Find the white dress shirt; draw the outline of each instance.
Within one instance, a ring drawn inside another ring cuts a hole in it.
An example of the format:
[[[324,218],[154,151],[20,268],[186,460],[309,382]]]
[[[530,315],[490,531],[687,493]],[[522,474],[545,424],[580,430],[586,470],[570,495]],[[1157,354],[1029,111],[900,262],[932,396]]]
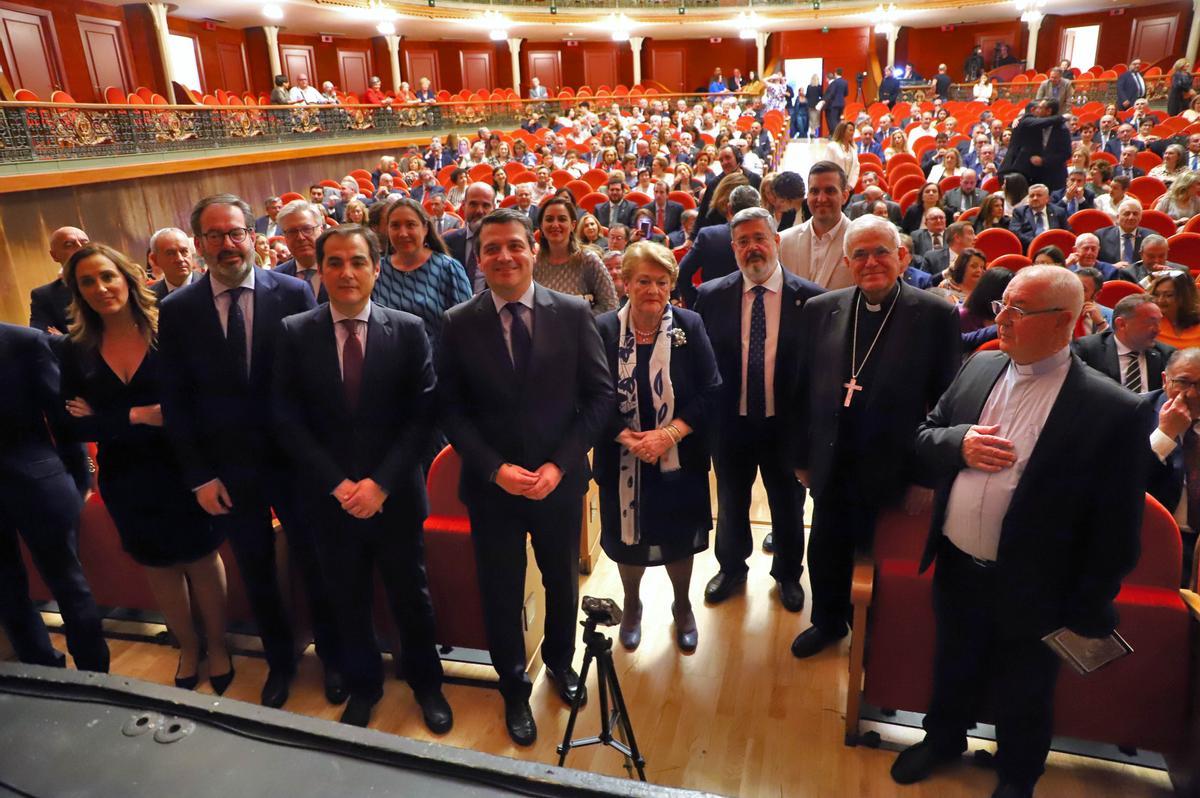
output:
[[[1012,442],[1017,462],[1013,465],[994,474],[969,467],[959,471],[950,491],[943,528],[950,542],[967,554],[985,561],[996,561],[1003,523],[1011,500],[1069,371],[1071,360],[1070,347],[1065,347],[1041,361],[1025,365],[1011,363],[995,384],[976,424],[983,426],[999,425],[996,435]]]
[[[169,294],[182,287],[190,284],[196,279],[196,272],[190,270],[187,277],[178,287],[174,285],[166,278],[165,273],[162,279],[166,287],[167,293]]]
[[[508,312],[503,309],[509,303],[494,292],[491,295],[500,320],[505,344],[511,358],[513,354],[512,350],[511,335],[512,320]],[[519,299],[515,300],[522,306],[521,315],[532,341],[533,333],[533,308],[534,294],[536,283],[532,282]]]
[[[322,95],[320,91],[310,84],[307,88],[302,89],[298,86],[293,86],[290,90],[289,96],[292,102],[304,102],[310,104],[327,104],[329,101]]]
[[[372,303],[369,299],[363,308],[355,316],[347,316],[339,312],[331,303],[330,308],[337,345],[336,347],[339,366],[339,373],[344,379],[343,348],[349,336],[349,332],[341,322],[352,318],[364,322],[358,329],[358,338],[363,355],[365,359],[369,321],[372,308]]]
[[[782,267],[777,263],[775,269],[762,285],[766,290],[763,295],[766,324],[766,337],[764,345],[764,373],[765,417],[774,417],[774,370],[778,342],[784,280]],[[747,416],[747,379],[751,318],[755,295],[753,288],[759,285],[743,274],[743,293],[741,311],[741,380],[739,406],[739,415]]]
[[[254,270],[252,267],[238,287],[250,289],[242,293],[238,303],[244,320],[246,345],[246,359],[247,369],[252,368],[251,360],[253,331],[254,305],[254,289],[255,285]],[[230,288],[214,278],[210,278],[210,284],[223,333],[227,334],[228,316],[231,303]]]
[[[1128,354],[1134,352],[1129,347],[1125,346],[1115,334],[1113,338],[1116,344],[1118,357],[1118,370],[1120,375],[1118,382],[1124,383],[1124,376],[1128,363]],[[1139,364],[1143,392],[1149,391],[1149,378],[1147,360],[1144,352],[1137,353]]]
[[[816,235],[812,219],[788,229],[781,234],[779,259],[784,268],[802,278],[818,284],[827,290],[832,290],[853,286],[853,278],[845,263],[843,251],[843,242],[849,219],[843,214],[836,225],[823,235]]]
[[[1168,459],[1180,444],[1174,439],[1168,436],[1156,427],[1150,436],[1150,445],[1152,450],[1161,462],[1165,464]],[[1188,503],[1187,474],[1185,470],[1182,490],[1176,507],[1170,508],[1173,516],[1181,528],[1189,528],[1188,513]],[[1192,426],[1193,431],[1200,435],[1200,421],[1195,421]]]

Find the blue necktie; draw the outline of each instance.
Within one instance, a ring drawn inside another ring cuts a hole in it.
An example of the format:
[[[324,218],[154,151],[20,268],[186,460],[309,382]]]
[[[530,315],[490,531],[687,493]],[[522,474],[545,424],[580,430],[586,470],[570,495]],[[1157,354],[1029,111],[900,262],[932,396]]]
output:
[[[747,366],[747,416],[754,418],[765,418],[766,408],[765,385],[765,351],[766,329],[765,306],[765,287],[760,285],[751,289],[755,295],[751,312]]]
[[[237,287],[226,292],[230,298],[230,302],[227,315],[226,336],[226,344],[235,372],[243,377],[249,377],[249,365],[246,348],[247,343],[246,334],[245,319],[239,303],[240,296],[250,289],[243,287]]]
[[[1122,259],[1128,263],[1133,263],[1134,259],[1133,252],[1134,252],[1133,243],[1133,238],[1132,234],[1126,233],[1121,237],[1123,238],[1122,253]]]
[[[519,378],[524,376],[531,356],[532,342],[529,330],[520,314],[521,302],[509,302],[504,306],[511,318],[510,337],[511,351],[515,375]]]
[[[1038,211],[1040,212],[1035,212],[1035,233],[1042,233],[1045,229],[1045,224],[1044,224],[1042,212]]]

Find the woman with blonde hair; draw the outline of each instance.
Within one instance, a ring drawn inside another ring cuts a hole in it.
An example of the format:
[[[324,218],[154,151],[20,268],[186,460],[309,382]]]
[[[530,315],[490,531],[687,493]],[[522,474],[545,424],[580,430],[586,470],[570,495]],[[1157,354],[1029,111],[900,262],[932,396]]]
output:
[[[854,144],[855,127],[851,121],[842,121],[835,128],[829,142],[826,147],[825,158],[841,167],[846,176],[846,185],[852,189],[857,185],[859,173],[859,163]]]
[[[579,218],[574,234],[577,244],[581,247],[590,247],[600,254],[607,250],[608,244],[603,234],[603,229],[596,216],[590,213],[583,213]]]
[[[1148,176],[1158,178],[1169,188],[1176,179],[1188,173],[1187,152],[1183,146],[1178,144],[1172,144],[1166,148],[1162,154],[1162,162],[1149,170]]]
[[[884,159],[885,161],[897,154],[911,154],[907,141],[907,137],[903,130],[895,130],[890,134],[887,147],[884,150]]]
[[[720,180],[713,194],[707,219],[707,224],[723,224],[727,222],[727,214],[732,191],[740,186],[751,185],[745,174],[740,172],[735,172]]]
[[[363,201],[356,199],[346,204],[344,212],[344,223],[350,224],[367,225],[368,215],[367,207]]]
[[[1167,112],[1169,116],[1175,116],[1182,113],[1194,96],[1192,70],[1191,65],[1186,58],[1180,58],[1174,64],[1171,71],[1171,77],[1168,95]]]
[[[1179,225],[1183,225],[1191,218],[1200,213],[1200,172],[1185,171],[1182,175],[1175,180],[1167,194],[1162,197],[1155,206],[1156,209],[1170,215]]]
[[[70,420],[69,429],[77,440],[97,443],[97,483],[126,552],[142,567],[154,597],[181,650],[174,683],[184,689],[196,688],[207,643],[210,685],[220,696],[234,679],[234,667],[226,643],[226,577],[218,549],[223,537],[196,501],[163,427],[157,343],[158,308],[143,268],[109,246],[92,242],[74,253],[64,267],[64,279],[72,293],[70,334],[62,350],[62,394]],[[194,620],[198,615],[204,628],[204,641],[196,632]]]
[[[961,177],[963,173],[967,168],[962,166],[960,153],[956,147],[948,147],[940,163],[934,164],[929,173],[928,181],[940,183],[943,178],[955,176]]]

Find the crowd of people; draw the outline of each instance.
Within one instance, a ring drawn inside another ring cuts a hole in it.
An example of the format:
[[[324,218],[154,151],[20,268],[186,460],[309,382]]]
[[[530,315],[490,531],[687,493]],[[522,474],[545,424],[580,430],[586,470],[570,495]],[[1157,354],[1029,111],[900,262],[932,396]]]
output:
[[[526,746],[536,739],[521,621],[527,533],[547,589],[543,662],[565,703],[587,692],[574,669],[581,503],[590,479],[600,487],[602,546],[621,572],[624,612],[618,639],[629,650],[641,644],[643,570],[662,564],[672,581],[675,644],[685,653],[700,645],[690,588],[694,555],[710,546],[709,469],[717,472],[716,572],[702,591],[711,606],[745,588],[752,484],[761,475],[771,510],[772,576],[785,611],[802,611],[806,494],[815,505],[807,551],[813,622],[791,644],[795,657],[811,657],[849,634],[850,578],[856,552],[869,550],[880,511],[896,505],[934,513],[924,567],[936,558],[938,649],[926,741],[900,754],[892,776],[907,784],[960,755],[983,685],[999,685],[1000,796],[1031,795],[1049,749],[1050,705],[1058,664],[1039,639],[1059,627],[1101,638],[1117,625],[1111,602],[1135,561],[1143,495],[1148,488],[1190,529],[1200,528],[1187,431],[1200,410],[1200,303],[1191,275],[1168,261],[1166,240],[1139,225],[1141,204],[1118,193],[1114,225],[1076,236],[1072,252],[1046,246],[1014,274],[973,246],[978,231],[1002,225],[1026,242],[1122,187],[1115,176],[1103,183],[1048,149],[1077,134],[1049,98],[1008,128],[982,119],[966,144],[934,147],[925,167],[962,180],[945,194],[932,178],[906,213],[864,172],[854,194],[859,152],[907,146],[903,120],[848,120],[835,125],[829,156],[802,174],[770,171],[775,143],[761,125],[736,122],[765,108],[732,95],[689,108],[648,99],[631,110],[589,108],[537,129],[537,153],[486,129],[378,163],[368,192],[353,176],[289,202],[270,196],[260,217],[230,193],[204,197],[190,210],[189,230],[166,228],[150,236],[146,267],[70,226],[50,237],[60,277],[32,293],[31,329],[0,325],[6,392],[3,510],[0,613],[22,661],[61,665],[30,600],[15,541],[18,528],[61,607],[77,667],[107,671],[107,644],[75,550],[80,499],[91,488],[79,442],[95,442],[100,490],[128,554],[144,568],[180,652],[176,684],[195,688],[205,659],[213,691],[224,693],[236,674],[224,637],[225,576],[218,545],[230,541],[270,665],[261,701],[282,707],[295,672],[296,641],[280,595],[271,515],[279,519],[304,581],[328,701],[346,704],[343,721],[366,726],[382,693],[383,663],[374,638],[370,573],[378,568],[401,634],[404,673],[431,731],[451,729],[422,551],[426,470],[446,441],[463,461],[460,493],[469,513],[487,636],[512,740]],[[605,200],[587,209],[552,173],[603,169]],[[1087,402],[1095,457],[1078,457],[1067,411]],[[1097,500],[1063,501],[1038,475],[1068,473]],[[1142,284],[1110,309],[1097,304],[1098,288],[1115,279]],[[938,137],[953,126],[935,112],[913,129]],[[990,173],[1008,173],[1002,193],[987,195],[977,184]],[[511,159],[531,169],[535,179],[509,186]],[[963,355],[998,337],[1001,352],[975,354],[962,370]],[[1047,462],[1038,441],[1068,435]],[[566,142],[588,130],[589,152],[567,149]],[[491,180],[470,179],[480,163],[494,167]]]

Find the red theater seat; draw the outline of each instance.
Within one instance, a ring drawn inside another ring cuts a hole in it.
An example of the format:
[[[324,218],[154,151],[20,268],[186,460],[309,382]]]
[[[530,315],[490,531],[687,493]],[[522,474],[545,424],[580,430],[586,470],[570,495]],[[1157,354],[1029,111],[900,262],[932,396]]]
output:
[[[989,228],[981,231],[976,237],[974,246],[984,252],[989,262],[1005,254],[1024,254],[1020,239],[1009,230],[1002,228]]]
[[[1123,280],[1112,280],[1105,283],[1097,293],[1094,298],[1097,303],[1103,306],[1111,308],[1124,297],[1145,292],[1141,285]]]

